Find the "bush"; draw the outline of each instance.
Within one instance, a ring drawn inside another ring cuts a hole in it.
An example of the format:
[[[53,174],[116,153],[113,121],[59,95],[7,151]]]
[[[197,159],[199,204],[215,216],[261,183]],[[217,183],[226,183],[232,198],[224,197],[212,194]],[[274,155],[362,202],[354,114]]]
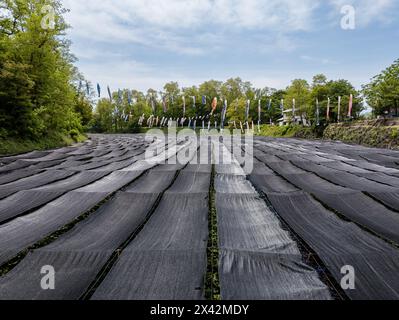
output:
[[[324,129],[322,127],[318,128],[314,127],[305,127],[298,125],[279,126],[263,125],[259,133],[255,133],[260,136],[276,137],[276,138],[280,137],[289,138],[295,137],[300,138],[305,138],[310,139],[320,137],[320,135],[317,130],[323,131]]]
[[[327,127],[324,134],[324,139],[337,140],[350,143],[362,144],[368,146],[386,148],[399,148],[399,128],[396,126],[388,126],[375,122],[365,122],[358,122],[351,124],[333,124]]]
[[[80,133],[77,129],[73,129],[69,131],[69,134],[72,139],[76,142],[80,141],[79,140]]]

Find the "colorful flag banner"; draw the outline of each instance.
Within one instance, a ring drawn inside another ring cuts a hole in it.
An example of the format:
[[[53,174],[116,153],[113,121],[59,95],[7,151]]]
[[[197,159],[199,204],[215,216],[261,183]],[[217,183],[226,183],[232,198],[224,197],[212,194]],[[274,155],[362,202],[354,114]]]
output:
[[[353,94],[350,94],[349,105],[348,113],[348,117],[350,118],[352,117],[353,105]]]
[[[118,103],[121,104],[122,104],[123,97],[122,92],[119,88],[118,91]]]
[[[165,114],[167,111],[167,107],[166,98],[165,95],[162,99],[163,111]]]
[[[246,109],[246,113],[245,118],[247,123],[249,119],[250,105],[251,101],[249,100],[247,100]]]
[[[207,97],[206,96],[202,96],[202,104],[205,105],[206,105],[207,101]]]
[[[109,86],[107,86],[107,89],[110,100],[112,103],[112,94]]]
[[[196,97],[194,96],[192,96],[193,104],[193,108],[196,108]]]
[[[212,104],[211,109],[212,107],[211,115],[213,115],[217,108],[218,102],[218,101],[217,97],[215,97],[212,102]]]
[[[226,101],[225,99],[223,108],[222,112],[221,127],[223,130],[224,128],[224,124],[226,116],[228,106],[227,99]]]

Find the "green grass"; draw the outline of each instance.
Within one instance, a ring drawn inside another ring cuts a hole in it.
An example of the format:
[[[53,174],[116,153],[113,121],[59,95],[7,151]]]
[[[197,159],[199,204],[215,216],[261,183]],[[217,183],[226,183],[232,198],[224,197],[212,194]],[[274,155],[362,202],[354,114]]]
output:
[[[85,135],[73,133],[72,137],[67,135],[57,134],[46,137],[36,140],[30,140],[19,138],[4,138],[0,137],[0,156],[15,155],[25,153],[36,150],[44,150],[62,147],[71,145],[74,143],[86,141],[87,137]]]
[[[274,137],[279,138],[289,138],[301,136],[308,131],[311,131],[311,128],[306,128],[302,126],[297,125],[279,126],[263,125],[260,127],[260,131],[259,133],[256,129],[256,134],[260,136]]]

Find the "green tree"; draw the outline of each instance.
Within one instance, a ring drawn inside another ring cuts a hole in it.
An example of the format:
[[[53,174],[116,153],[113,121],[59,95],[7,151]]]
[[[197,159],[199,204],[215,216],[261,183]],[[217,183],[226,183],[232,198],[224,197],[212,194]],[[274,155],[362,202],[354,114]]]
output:
[[[0,123],[2,127],[14,127],[6,129],[10,135],[35,138],[55,132],[62,132],[67,133],[74,129],[81,130],[80,115],[75,111],[80,109],[75,104],[80,101],[76,101],[76,90],[73,85],[76,69],[73,65],[74,59],[69,50],[69,43],[65,38],[65,32],[68,27],[62,17],[65,12],[59,0],[2,0],[0,31],[0,63],[1,67],[0,82]],[[46,14],[41,11],[45,5],[50,5],[54,10],[54,25],[45,28],[41,25]]]
[[[372,108],[375,115],[383,115],[390,112],[399,115],[399,58],[390,66],[383,71],[378,75],[372,78],[371,82],[363,86],[362,91],[368,105]]]
[[[312,109],[310,101],[310,87],[307,81],[303,79],[294,79],[291,84],[286,90],[285,99],[285,109],[293,109],[293,99],[295,99],[295,111],[296,115],[301,117],[302,119],[304,118],[308,119]]]
[[[241,98],[236,99],[231,103],[226,115],[228,119],[232,122],[235,121],[238,128],[240,122],[244,123],[245,121],[245,116],[247,103],[247,99],[245,97],[241,97]],[[250,122],[253,120],[251,116],[248,120]]]

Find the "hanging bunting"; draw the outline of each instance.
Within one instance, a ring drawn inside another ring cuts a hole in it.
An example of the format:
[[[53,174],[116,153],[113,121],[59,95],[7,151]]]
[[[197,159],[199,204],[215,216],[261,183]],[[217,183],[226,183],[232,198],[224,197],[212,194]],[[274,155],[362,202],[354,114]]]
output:
[[[118,103],[121,104],[122,104],[123,99],[122,92],[119,88],[118,91]]]
[[[127,99],[129,106],[132,104],[132,96],[130,90],[128,90],[127,93]]]
[[[193,107],[195,110],[196,106],[196,97],[194,96],[192,96],[193,103]]]
[[[167,112],[167,108],[166,97],[165,95],[162,99],[163,111],[165,114]]]
[[[249,119],[250,105],[251,101],[249,100],[247,100],[246,108],[246,112],[245,117],[247,123]]]
[[[225,99],[223,108],[222,112],[221,127],[223,130],[224,128],[224,124],[226,116],[228,105],[227,99],[226,101]]]
[[[110,101],[112,104],[112,94],[109,86],[107,86],[107,89]]]
[[[348,115],[349,118],[352,118],[353,104],[353,94],[350,94],[349,104]]]
[[[218,103],[218,98],[216,97],[215,96],[212,102],[211,109],[212,107],[211,115],[213,115],[216,111]]]

